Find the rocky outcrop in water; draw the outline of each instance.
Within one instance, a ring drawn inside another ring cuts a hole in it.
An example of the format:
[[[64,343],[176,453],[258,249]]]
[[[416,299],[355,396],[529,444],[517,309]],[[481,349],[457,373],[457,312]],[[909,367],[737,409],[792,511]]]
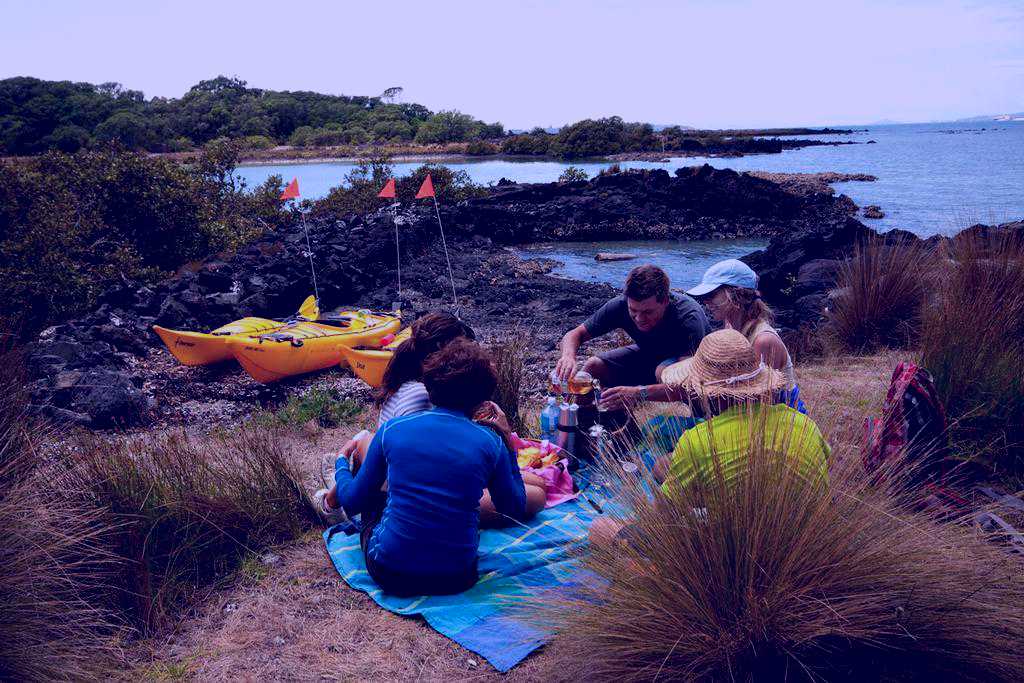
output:
[[[872,232],[853,218],[856,208],[846,196],[796,195],[767,180],[706,166],[681,168],[673,176],[664,171],[632,172],[599,177],[588,182],[521,185],[502,183],[487,196],[441,207],[462,313],[469,322],[493,337],[528,330],[536,354],[548,353],[560,335],[615,292],[613,288],[551,277],[544,263],[520,261],[505,245],[527,242],[564,240],[761,238],[771,240],[770,248],[748,258],[761,275],[767,299],[781,310],[784,324],[794,327],[811,318],[827,279],[828,266],[818,262],[840,259],[854,242]],[[186,402],[272,401],[284,394],[289,384],[263,389],[236,370],[175,367],[151,330],[152,324],[181,329],[207,330],[243,316],[286,317],[312,289],[300,225],[258,239],[227,260],[209,260],[196,269],[149,288],[128,283],[105,294],[94,314],[44,331],[29,350],[34,405],[42,414],[95,427],[138,424],[157,414],[163,419]],[[395,298],[394,228],[391,214],[383,210],[363,216],[330,217],[309,224],[322,302],[329,307],[348,304],[385,309]],[[404,292],[414,313],[450,303],[450,289],[432,206],[420,204],[399,210]]]

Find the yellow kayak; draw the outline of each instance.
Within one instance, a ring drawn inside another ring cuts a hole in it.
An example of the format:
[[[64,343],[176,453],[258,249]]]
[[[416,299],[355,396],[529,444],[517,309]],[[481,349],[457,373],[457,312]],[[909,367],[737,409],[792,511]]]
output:
[[[381,348],[342,348],[341,351],[343,359],[342,364],[347,363],[354,373],[372,388],[378,388],[382,383],[385,371],[393,356],[395,351],[400,344],[411,337],[411,327],[403,330],[391,341]]]
[[[233,322],[206,333],[173,330],[154,325],[153,328],[171,353],[182,364],[188,366],[203,366],[232,359],[233,355],[226,341],[233,336],[244,336],[269,332],[284,327],[284,322],[261,318],[248,317]]]
[[[246,337],[274,331],[286,326],[287,322],[255,317],[246,317],[220,327],[208,333],[172,330],[155,325],[152,327],[171,353],[182,364],[188,366],[201,366],[229,360],[234,357],[227,343],[230,337]],[[301,304],[298,315],[313,321],[319,314],[318,306],[314,297],[310,296]]]
[[[301,322],[291,323],[275,331],[247,337],[230,337],[227,343],[232,353],[248,374],[260,383],[271,383],[287,377],[313,372],[342,363],[342,347],[379,344],[380,339],[397,331],[401,323],[397,316],[366,311],[352,311],[343,313],[332,325],[319,322]]]

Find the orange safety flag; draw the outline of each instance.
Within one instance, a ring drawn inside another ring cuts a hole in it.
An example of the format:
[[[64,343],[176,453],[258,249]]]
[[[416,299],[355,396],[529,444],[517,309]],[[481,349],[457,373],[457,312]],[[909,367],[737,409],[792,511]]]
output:
[[[419,190],[415,198],[418,199],[435,196],[431,175],[428,173]]]
[[[293,178],[290,184],[285,189],[280,196],[280,201],[297,198],[300,196],[298,182],[297,178]]]
[[[378,195],[379,198],[396,198],[396,189],[395,180],[393,179],[389,179],[383,188]]]

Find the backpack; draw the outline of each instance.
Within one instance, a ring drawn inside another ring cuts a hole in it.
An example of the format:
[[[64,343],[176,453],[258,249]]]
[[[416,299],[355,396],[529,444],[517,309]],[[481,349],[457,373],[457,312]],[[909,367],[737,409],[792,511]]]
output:
[[[909,362],[899,363],[893,372],[880,418],[865,419],[865,441],[862,459],[866,471],[880,477],[883,471],[888,475],[906,476],[906,485],[938,484],[948,478],[947,470],[949,450],[946,412],[936,390],[932,376],[927,370]],[[910,472],[899,472],[894,469],[912,467]]]

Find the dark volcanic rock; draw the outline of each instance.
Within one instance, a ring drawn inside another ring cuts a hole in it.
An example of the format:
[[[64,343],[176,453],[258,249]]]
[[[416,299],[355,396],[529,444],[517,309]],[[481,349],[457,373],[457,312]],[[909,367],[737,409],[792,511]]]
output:
[[[808,261],[841,259],[855,241],[874,233],[851,217],[857,209],[848,198],[817,194],[796,195],[765,179],[704,166],[681,168],[673,176],[662,170],[601,176],[585,183],[499,184],[488,195],[441,207],[463,318],[489,336],[529,332],[534,354],[550,354],[561,334],[616,292],[613,288],[551,277],[549,264],[523,261],[504,245],[533,241],[630,239],[691,239],[745,236],[772,240],[768,249],[747,258],[760,275],[765,298],[780,310],[783,325],[793,326],[809,316],[791,305],[797,298],[820,294],[826,276],[813,268],[800,271]],[[156,401],[165,420],[170,406],[185,403],[276,400],[288,388],[260,388],[231,368],[182,368],[171,363],[150,325],[205,331],[246,315],[279,318],[289,316],[312,290],[304,232],[298,223],[247,246],[230,258],[210,260],[197,269],[148,288],[127,282],[105,296],[97,312],[48,331],[30,348],[34,403],[41,412],[102,427],[138,423],[150,416],[149,402]],[[396,299],[394,224],[390,211],[383,210],[363,216],[319,216],[308,224],[322,305],[329,309],[348,304],[385,309]],[[420,203],[398,211],[405,310],[416,313],[451,304],[450,286],[433,207]],[[194,406],[180,413],[201,414]]]
[[[885,217],[885,214],[879,206],[875,205],[868,205],[863,208],[862,213],[865,218],[872,219],[880,219]]]
[[[801,268],[815,261],[833,261],[848,258],[853,246],[877,234],[849,215],[840,225],[827,225],[816,231],[808,231],[783,239],[772,240],[767,248],[742,258],[759,274],[759,287],[766,300],[775,310],[778,323],[783,327],[794,328],[817,322],[817,313],[804,304],[798,308],[794,305],[796,297],[807,292],[816,292],[815,288],[825,281],[824,273],[816,270],[825,266],[810,267],[804,272],[805,280],[801,283]]]

